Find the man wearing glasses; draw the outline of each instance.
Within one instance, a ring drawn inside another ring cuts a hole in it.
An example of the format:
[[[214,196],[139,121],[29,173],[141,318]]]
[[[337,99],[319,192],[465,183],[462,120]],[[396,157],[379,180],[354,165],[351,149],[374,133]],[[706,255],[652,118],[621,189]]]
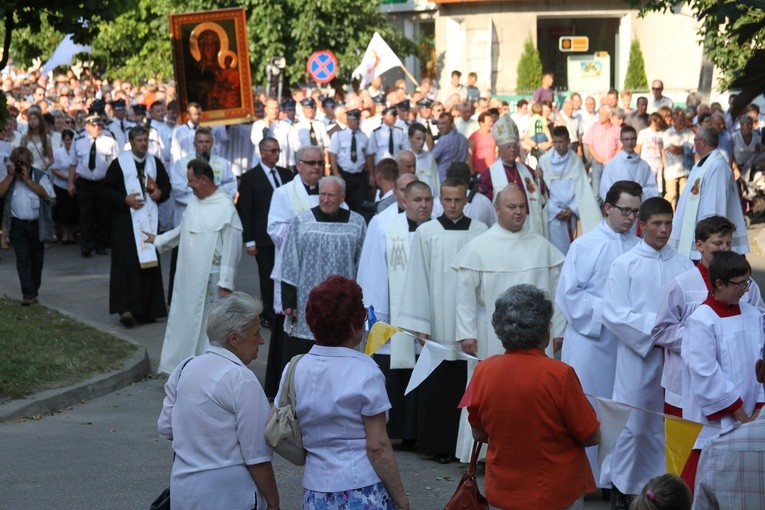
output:
[[[618,181],[610,188],[605,196],[605,218],[591,231],[579,237],[571,244],[560,274],[555,302],[568,323],[563,338],[561,360],[573,366],[586,394],[612,398],[618,340],[611,331],[603,327],[601,315],[603,292],[610,267],[616,258],[629,251],[638,244],[639,240],[631,231],[636,219],[643,191],[640,185],[632,181]],[[598,446],[587,448],[587,452],[596,482],[599,480],[598,457]]]
[[[672,100],[668,97],[663,95],[664,86],[662,80],[654,80],[652,83],[651,88],[653,99],[650,103],[648,109],[648,114],[658,111],[660,107],[666,106],[671,109],[674,105]]]
[[[599,194],[601,201],[605,201],[605,197],[608,191],[615,182],[625,180],[637,182],[643,189],[643,200],[659,195],[657,181],[650,167],[635,151],[637,139],[636,130],[630,126],[622,126],[620,134],[620,138],[623,148],[605,165],[600,183]]]

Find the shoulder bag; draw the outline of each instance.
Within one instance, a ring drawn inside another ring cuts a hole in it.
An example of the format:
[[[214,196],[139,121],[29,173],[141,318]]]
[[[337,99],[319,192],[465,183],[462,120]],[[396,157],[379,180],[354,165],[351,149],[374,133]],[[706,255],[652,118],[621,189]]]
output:
[[[484,496],[480,493],[475,475],[478,456],[483,443],[474,440],[469,466],[466,472],[459,483],[458,487],[446,505],[444,510],[488,510],[489,506],[487,501]]]
[[[303,447],[302,436],[296,415],[296,403],[294,384],[294,375],[296,364],[304,355],[298,355],[291,359],[281,390],[278,406],[274,411],[265,427],[264,434],[266,443],[277,453],[293,464],[300,466],[305,464],[306,451]]]

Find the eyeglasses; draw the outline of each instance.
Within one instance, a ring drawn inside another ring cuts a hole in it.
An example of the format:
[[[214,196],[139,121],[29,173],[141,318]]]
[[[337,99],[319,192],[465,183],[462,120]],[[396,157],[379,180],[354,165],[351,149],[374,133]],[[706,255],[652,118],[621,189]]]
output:
[[[727,281],[728,284],[737,285],[740,290],[745,291],[748,289],[753,282],[753,279],[749,278],[748,279],[742,282],[734,282],[730,280]]]
[[[621,207],[614,204],[612,204],[612,208],[613,207],[620,211],[620,212],[623,216],[628,217],[631,215],[637,216],[639,213],[639,209],[632,209],[625,207]]]
[[[306,165],[313,166],[319,166],[325,163],[323,160],[308,160],[310,161],[304,160],[300,160],[300,162]]]

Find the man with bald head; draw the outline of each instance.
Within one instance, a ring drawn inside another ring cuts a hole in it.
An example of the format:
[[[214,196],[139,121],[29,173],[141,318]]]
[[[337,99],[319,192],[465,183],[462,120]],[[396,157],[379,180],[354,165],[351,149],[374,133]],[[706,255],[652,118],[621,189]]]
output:
[[[330,275],[339,275],[355,280],[367,225],[363,218],[357,213],[341,207],[345,198],[346,185],[343,179],[337,176],[322,177],[319,186],[319,205],[301,213],[293,218],[283,247],[283,261],[281,273],[282,306],[291,323],[295,325],[294,332],[285,340],[283,360],[284,364],[296,355],[308,353],[314,343],[314,337],[305,319],[305,310],[310,291]]]
[[[407,149],[400,151],[396,157],[399,173],[400,175],[409,173],[414,174],[416,171],[416,155],[411,151]]]
[[[473,239],[461,250],[452,263],[452,268],[457,271],[456,306],[456,338],[461,344],[462,351],[482,359],[505,351],[490,324],[496,298],[511,286],[519,284],[531,284],[554,296],[564,258],[561,252],[542,236],[531,231],[525,223],[527,218],[526,196],[518,186],[510,184],[494,194],[494,204],[499,221],[487,231]],[[472,433],[464,412],[457,447],[457,457],[465,463],[469,458],[472,445]],[[548,356],[553,356],[553,346],[557,351],[560,347],[566,323],[556,305],[553,316],[550,334],[553,339],[546,352]],[[475,365],[471,362],[469,369],[471,373]]]
[[[386,323],[397,324],[409,257],[411,241],[418,226],[430,220],[433,207],[433,195],[429,185],[420,181],[412,174],[404,174],[397,179],[397,190],[404,186],[399,203],[404,210],[399,214],[392,204],[385,213],[373,218],[364,242],[357,280],[363,291],[365,306],[374,308],[374,312],[378,319]],[[376,360],[386,376],[386,386],[392,406],[388,423],[388,432],[391,439],[403,439],[408,447],[414,446],[417,431],[416,424],[416,392],[412,392],[405,399],[403,394],[411,374],[411,369],[390,370],[391,343],[389,342],[377,351]]]

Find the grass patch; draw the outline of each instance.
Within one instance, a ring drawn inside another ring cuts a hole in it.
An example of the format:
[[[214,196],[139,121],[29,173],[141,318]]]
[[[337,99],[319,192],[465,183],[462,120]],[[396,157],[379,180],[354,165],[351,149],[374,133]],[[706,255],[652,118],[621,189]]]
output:
[[[135,345],[99,331],[40,305],[22,307],[18,301],[0,297],[0,388],[0,402],[22,398],[43,390],[66,386],[86,379],[95,374],[112,371],[120,367],[125,358],[136,350]]]

